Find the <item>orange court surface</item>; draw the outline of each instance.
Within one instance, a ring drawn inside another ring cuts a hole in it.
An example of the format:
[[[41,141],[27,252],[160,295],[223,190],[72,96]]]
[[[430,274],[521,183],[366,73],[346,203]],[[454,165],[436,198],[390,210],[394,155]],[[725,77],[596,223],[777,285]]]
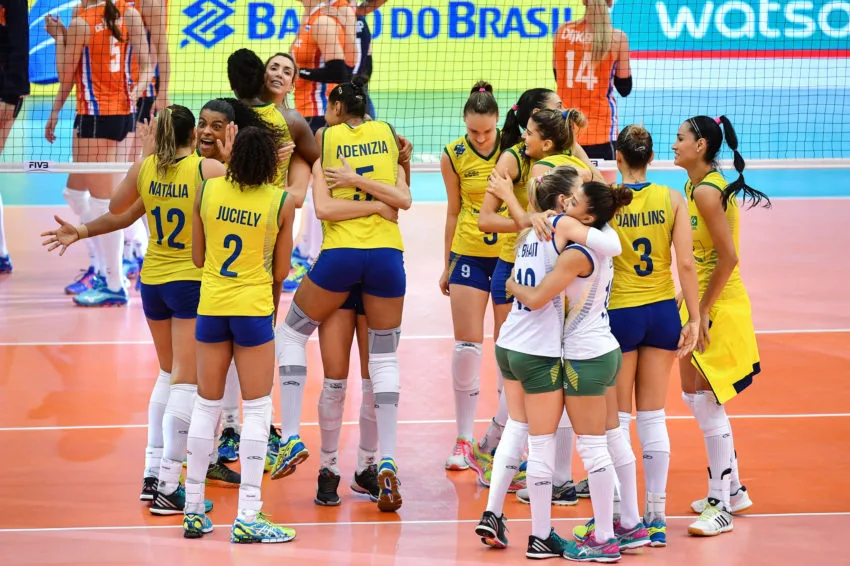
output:
[[[39,233],[54,226],[53,214],[68,215],[67,207],[7,206],[6,227],[16,272],[0,281],[0,565],[59,564],[255,565],[259,564],[360,565],[431,565],[516,564],[525,561],[530,509],[508,494],[509,549],[498,551],[483,546],[473,531],[485,507],[488,491],[477,484],[474,472],[447,472],[443,466],[455,439],[451,376],[452,328],[448,301],[437,289],[443,254],[444,204],[416,204],[402,216],[408,288],[400,352],[402,381],[398,458],[404,507],[396,514],[381,514],[373,503],[347,489],[356,464],[360,384],[349,387],[340,454],[342,506],[324,509],[314,504],[319,446],[316,406],[323,376],[316,339],[307,346],[309,375],[301,436],[314,455],[291,476],[274,482],[264,477],[264,510],[273,520],[297,529],[297,539],[282,545],[234,545],[229,542],[230,525],[236,513],[237,490],[208,487],[216,531],[199,541],[182,538],[181,517],[154,517],[140,500],[148,401],[158,367],[137,291],[128,308],[90,309],[76,307],[61,291],[86,262],[85,245],[75,245],[61,258],[42,249]],[[690,501],[705,496],[707,459],[702,435],[679,396],[677,369],[671,377],[667,408],[672,449],[668,494],[668,546],[624,553],[621,565],[811,565],[848,563],[838,539],[850,530],[850,273],[846,260],[850,244],[850,199],[777,199],[772,210],[754,209],[742,213],[741,260],[743,278],[751,296],[763,370],[749,389],[728,404],[742,479],[756,505],[735,519],[734,531],[708,540],[689,536]],[[486,339],[477,435],[482,433],[497,404],[492,339]],[[563,537],[592,514],[590,500],[581,500],[578,506],[553,508],[554,526]],[[632,440],[638,456],[639,490],[642,486],[639,443],[633,423]],[[578,455],[573,457],[573,480],[585,477]],[[351,376],[359,377],[357,355],[353,355]]]

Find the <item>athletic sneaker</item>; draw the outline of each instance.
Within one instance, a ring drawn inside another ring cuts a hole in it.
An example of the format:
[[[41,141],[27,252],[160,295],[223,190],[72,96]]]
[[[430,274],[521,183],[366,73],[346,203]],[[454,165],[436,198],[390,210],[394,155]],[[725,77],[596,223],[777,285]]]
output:
[[[380,491],[377,504],[380,511],[385,512],[396,512],[402,505],[402,498],[399,490],[400,482],[398,478],[398,469],[393,459],[389,458],[382,459],[378,468],[378,484]]]
[[[533,559],[543,559],[561,557],[564,555],[568,543],[557,534],[552,527],[549,536],[545,539],[541,539],[533,535],[529,535],[526,557]]]
[[[518,473],[514,476],[508,489],[507,493],[516,493],[521,490],[526,488],[526,475],[527,461],[523,461],[520,466]],[[492,475],[492,468],[486,470],[483,478],[479,477],[479,483],[484,487],[488,487],[489,489]]]
[[[4,256],[0,256],[0,274],[10,274],[13,270],[13,266],[9,255]]]
[[[72,283],[65,287],[64,292],[69,295],[76,295],[86,291],[92,288],[94,283],[97,278],[97,275],[93,266],[89,266],[87,270],[81,270],[79,276]]]
[[[283,543],[288,542],[294,539],[296,535],[296,530],[273,523],[262,513],[258,513],[256,519],[252,522],[244,521],[237,517],[232,526],[231,533],[231,542],[236,543]]]
[[[704,510],[698,519],[688,527],[688,532],[693,535],[700,536],[715,536],[725,532],[729,532],[733,530],[733,521],[731,511],[721,502],[713,498],[709,498],[708,503]]]
[[[218,457],[221,462],[234,462],[238,460],[239,451],[240,435],[235,429],[231,427],[223,428],[220,438],[218,449]]]
[[[140,266],[136,259],[128,259],[124,258],[122,261],[122,266],[124,275],[127,279],[132,280],[137,279],[140,273]]]
[[[472,443],[475,440],[469,440],[463,437],[457,437],[453,452],[446,460],[445,469],[453,471],[460,471],[469,469],[469,462],[472,458]]]
[[[579,504],[576,494],[575,486],[570,479],[564,485],[558,486],[553,485],[552,494],[552,504],[559,506],[570,506]],[[530,500],[527,487],[516,491],[516,496],[519,501],[523,503],[529,504]]]
[[[301,263],[296,263],[291,274],[284,280],[282,287],[282,291],[288,293],[292,293],[297,289],[304,277],[308,272],[308,266]]]
[[[621,557],[618,541],[616,538],[611,538],[604,542],[597,542],[594,536],[591,536],[585,540],[580,542],[572,541],[567,541],[565,545],[563,556],[570,561],[610,563],[619,561]]]
[[[76,295],[73,298],[74,303],[79,306],[88,307],[125,306],[129,303],[129,295],[123,286],[118,290],[115,291],[108,289],[105,285],[101,287],[97,286]]]
[[[615,535],[618,542],[620,550],[624,550],[641,547],[650,544],[650,538],[649,533],[642,522],[638,523],[633,529],[625,529],[617,518],[613,523]],[[595,531],[595,521],[592,517],[585,525],[573,527],[573,535],[576,540],[580,542],[585,542]]]
[[[239,488],[241,481],[241,475],[227,467],[220,461],[209,465],[206,477],[206,485],[230,488]]]
[[[280,449],[281,439],[279,430],[272,425],[270,425],[270,432],[267,446],[267,450],[264,468],[264,474],[272,471]]]
[[[294,472],[297,465],[303,463],[309,456],[309,452],[301,440],[299,435],[293,435],[281,446],[271,472],[272,479],[279,479],[287,476]]]
[[[667,545],[666,538],[666,521],[657,519],[649,522],[644,518],[644,525],[646,526],[650,539],[650,546],[655,547],[664,547]]]
[[[143,479],[143,487],[140,496],[140,501],[153,501],[156,496],[157,492],[158,480],[156,477],[148,476]]]
[[[310,258],[302,254],[297,246],[295,246],[292,252],[291,257],[291,266],[294,267],[299,264],[308,267],[310,266],[311,262]]]
[[[590,498],[590,493],[588,479],[586,478],[582,480],[575,484],[576,494],[578,498]]]
[[[163,516],[181,514],[184,512],[185,502],[185,489],[183,485],[179,485],[177,489],[173,493],[168,495],[158,492],[150,508],[150,512],[155,515]],[[213,505],[210,500],[204,499],[205,508],[205,512],[208,513],[213,509]]]
[[[492,456],[489,454],[480,450],[480,446],[478,442],[473,439],[470,444],[471,453],[467,457],[467,461],[468,467],[476,473],[479,480],[485,476],[488,470],[492,470]]]
[[[499,518],[494,513],[489,511],[485,511],[479,523],[475,529],[475,533],[481,537],[482,543],[493,548],[500,549],[506,548],[508,544],[506,523],[506,519],[503,513]]]
[[[736,492],[730,495],[730,507],[733,514],[741,512],[751,507],[753,503],[748,494],[746,487],[742,485]],[[707,505],[707,498],[691,502],[691,507],[694,513],[701,514],[705,509]]]
[[[184,534],[184,538],[200,538],[205,534],[207,534],[213,531],[213,522],[204,514],[198,514],[190,513],[184,515],[183,524]]]
[[[341,479],[340,475],[336,474],[328,468],[323,468],[319,471],[317,492],[314,501],[317,505],[324,506],[338,506],[342,503],[337,491]]]
[[[350,487],[355,492],[368,495],[372,502],[377,502],[380,494],[380,489],[378,483],[378,469],[376,464],[372,464],[367,467],[361,472],[355,472],[354,477],[354,481]]]

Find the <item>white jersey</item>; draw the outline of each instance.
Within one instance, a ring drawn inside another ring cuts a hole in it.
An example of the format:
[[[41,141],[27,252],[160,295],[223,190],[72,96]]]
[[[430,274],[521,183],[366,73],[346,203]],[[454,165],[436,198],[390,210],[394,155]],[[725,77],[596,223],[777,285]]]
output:
[[[514,298],[513,307],[501,328],[497,342],[500,347],[525,354],[555,358],[561,356],[561,340],[564,318],[564,310],[563,293],[559,294],[539,309],[531,310]],[[533,287],[540,283],[555,267],[559,254],[555,246],[555,240],[539,241],[533,229],[526,236],[517,252],[514,267],[515,276],[517,283]]]
[[[604,256],[578,244],[573,244],[566,247],[564,251],[572,249],[580,250],[589,258],[593,267],[592,273],[586,277],[576,277],[567,287],[565,292],[569,307],[563,330],[563,358],[569,360],[586,360],[598,357],[619,348],[619,344],[611,332],[607,308],[614,273],[612,256]]]

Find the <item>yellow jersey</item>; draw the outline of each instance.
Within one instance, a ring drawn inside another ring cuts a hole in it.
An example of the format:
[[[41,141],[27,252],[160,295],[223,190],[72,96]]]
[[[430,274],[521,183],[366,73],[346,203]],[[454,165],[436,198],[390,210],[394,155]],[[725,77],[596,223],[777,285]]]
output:
[[[266,104],[252,107],[259,117],[269,125],[274,128],[281,130],[283,135],[282,143],[288,143],[293,141],[288,125],[281,111],[271,102]],[[280,162],[278,168],[278,175],[273,183],[280,188],[285,187],[290,159],[288,156],[284,161]]]
[[[224,177],[204,181],[201,191],[200,216],[204,227],[206,246],[198,315],[229,316],[269,316],[274,310],[272,291],[272,272],[274,248],[279,230],[279,214],[288,193],[271,184],[242,189]]]
[[[344,123],[327,128],[323,131],[321,160],[323,168],[336,168],[342,166],[342,157],[360,175],[381,183],[394,186],[397,182],[399,150],[394,130],[387,122],[372,120],[354,126]],[[341,221],[322,221],[323,243],[321,249],[350,248],[365,249],[388,248],[403,250],[402,238],[398,225],[377,214]],[[373,196],[356,187],[344,187],[331,190],[333,198],[352,200],[374,200]]]
[[[614,275],[608,309],[615,309],[639,306],[675,298],[675,289],[671,270],[672,256],[671,248],[674,219],[670,195],[670,188],[652,183],[627,185],[632,190],[633,200],[616,214],[613,224],[621,242],[623,252],[614,258]]]
[[[685,192],[687,197],[693,237],[694,253],[701,297],[705,291],[717,263],[718,255],[706,224],[698,209],[693,197],[694,185],[688,180],[685,186]],[[731,231],[736,252],[740,254],[739,242],[740,220],[740,214],[737,199],[733,197],[728,200],[725,215]],[[736,265],[725,286],[718,298],[732,298],[746,293],[740,274],[739,265]],[[729,185],[718,171],[712,169],[698,185],[708,185],[722,192]]]
[[[514,180],[514,194],[520,204],[524,210],[528,210],[528,178],[530,171],[534,164],[531,160],[524,157],[525,144],[522,141],[504,151],[514,157],[517,163],[519,174]],[[516,258],[516,252],[515,247],[518,233],[504,233],[500,234],[501,244],[501,249],[499,258],[508,263],[514,263]],[[509,209],[505,216],[512,218]]]
[[[445,146],[444,151],[449,158],[454,172],[458,175],[461,200],[461,205],[451,249],[455,254],[478,257],[499,257],[503,238],[497,233],[484,233],[478,229],[478,218],[489,181],[489,177],[498,161],[500,154],[500,132],[498,132],[493,152],[488,156],[483,156],[478,153],[466,135]],[[507,217],[507,207],[503,205],[498,212]]]
[[[140,277],[144,284],[154,285],[177,281],[201,281],[201,270],[194,265],[192,259],[192,220],[196,191],[202,182],[201,164],[204,158],[194,153],[180,159],[161,177],[157,176],[156,167],[157,160],[154,154],[143,161],[137,180],[137,191],[144,204],[151,236]]]

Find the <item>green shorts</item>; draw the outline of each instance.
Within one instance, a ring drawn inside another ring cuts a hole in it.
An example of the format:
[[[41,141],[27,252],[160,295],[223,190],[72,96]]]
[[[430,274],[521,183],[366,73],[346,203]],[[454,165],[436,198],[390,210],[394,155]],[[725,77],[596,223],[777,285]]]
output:
[[[616,384],[616,376],[622,364],[622,351],[618,348],[598,357],[586,360],[563,360],[565,374],[564,383],[564,391],[566,396],[600,396],[605,394],[608,388]]]
[[[559,357],[547,357],[531,355],[517,352],[496,346],[495,351],[497,363],[504,379],[515,381],[520,381],[525,392],[529,394],[536,394],[557,391],[564,387],[563,372],[563,366]]]

